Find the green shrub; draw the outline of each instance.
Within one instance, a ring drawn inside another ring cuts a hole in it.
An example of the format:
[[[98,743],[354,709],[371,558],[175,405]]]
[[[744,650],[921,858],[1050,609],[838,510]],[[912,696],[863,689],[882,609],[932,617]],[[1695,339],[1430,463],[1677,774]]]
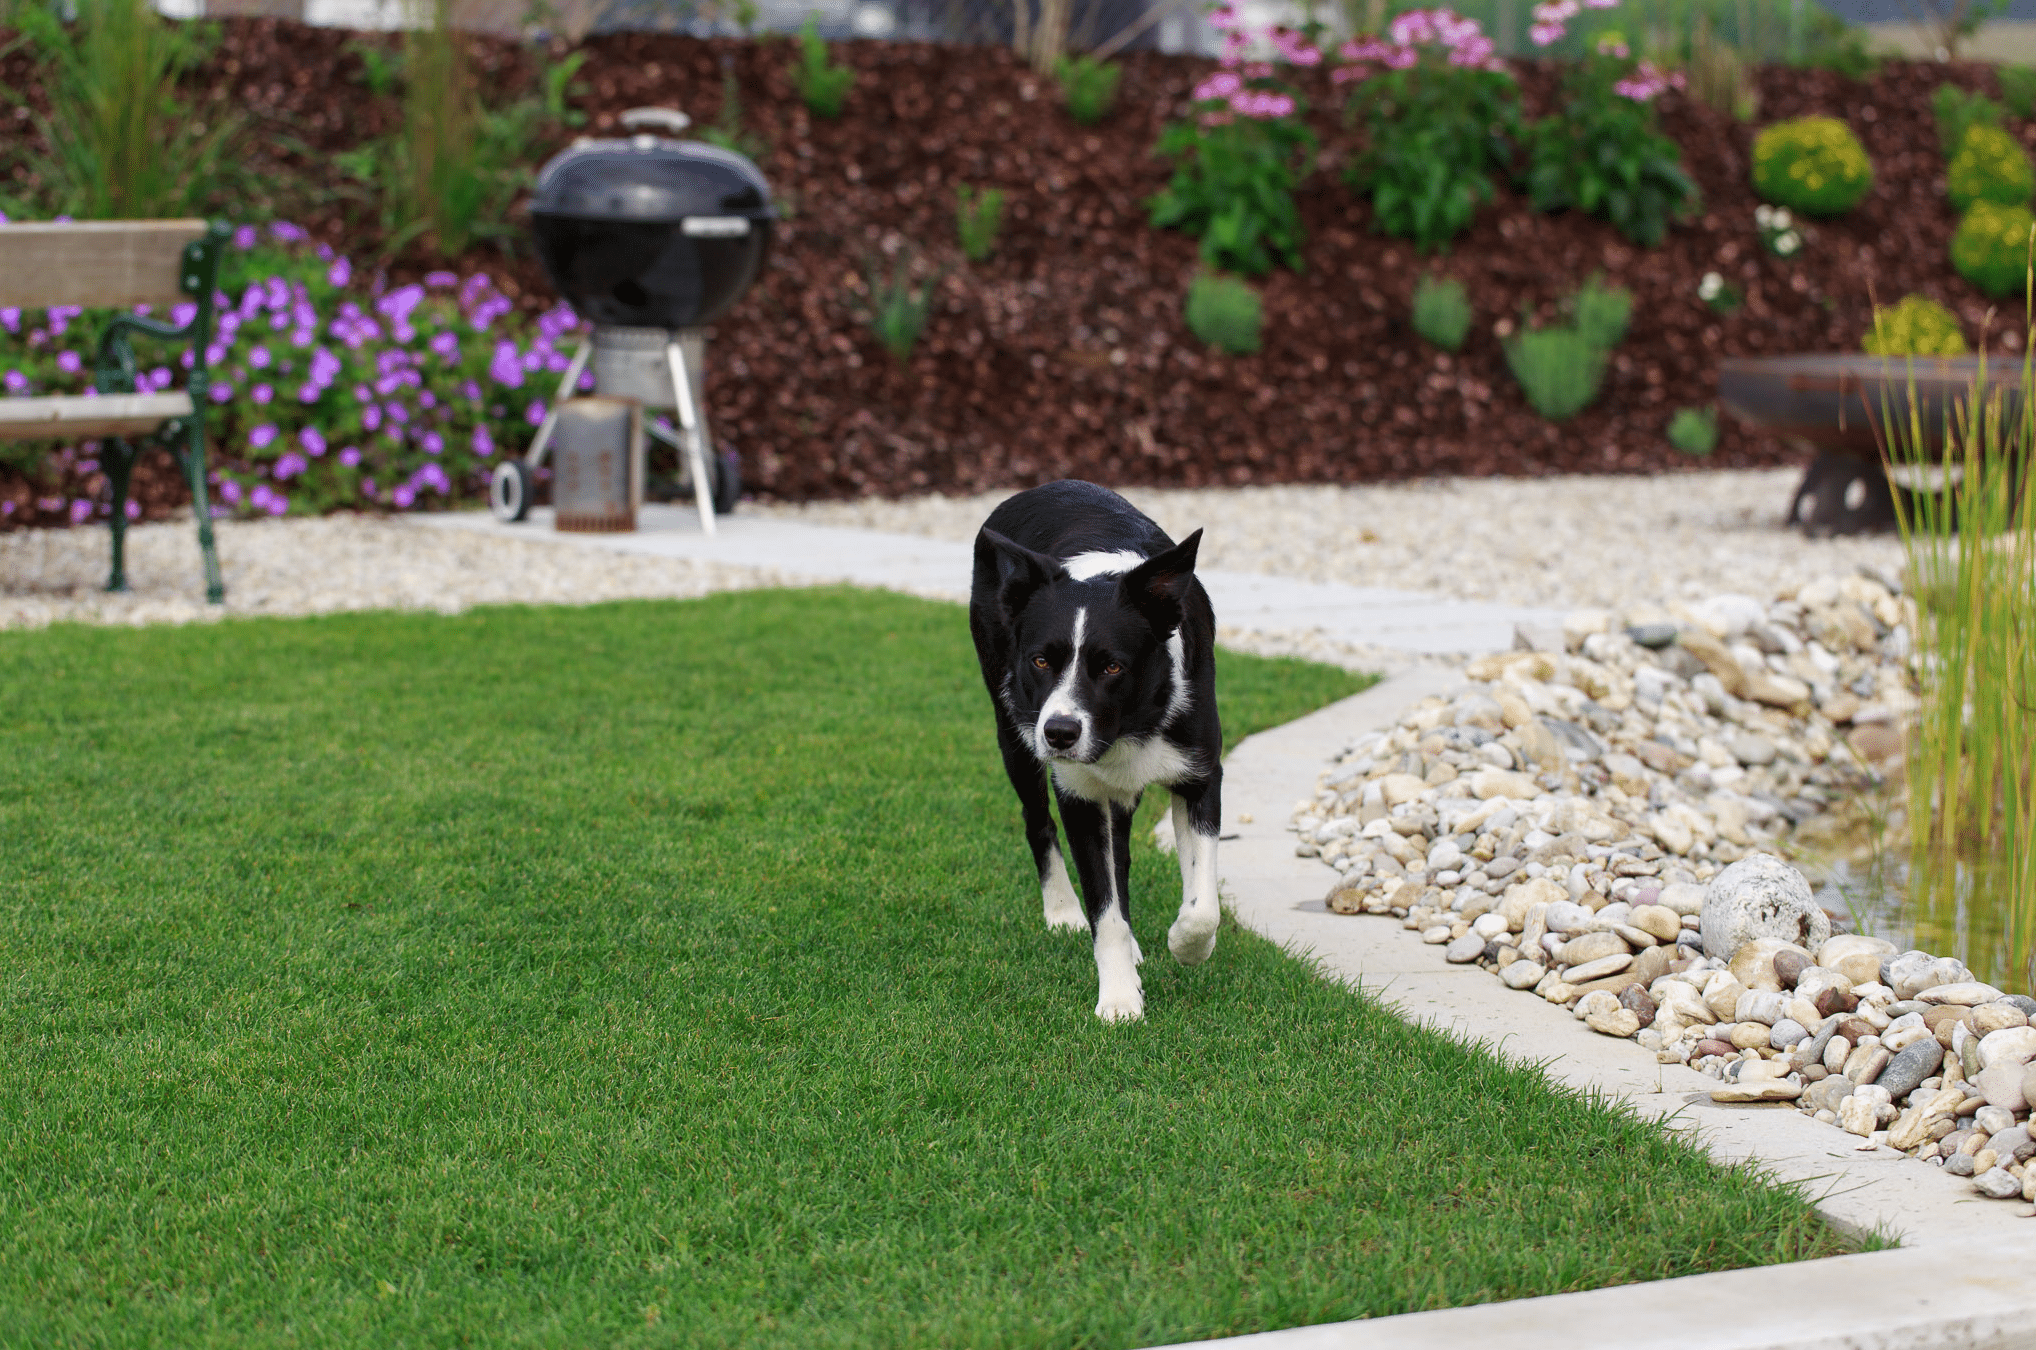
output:
[[[997,188],[976,189],[966,184],[958,184],[957,189],[957,227],[960,245],[965,256],[972,262],[983,262],[993,252],[1001,226],[1005,192]]]
[[[1976,124],[1968,128],[1947,170],[1947,190],[1955,210],[1961,214],[1978,200],[2010,205],[2027,203],[2036,187],[2036,176],[2027,153],[2015,136],[1997,126]]]
[[[1185,306],[1187,323],[1198,338],[1210,347],[1232,354],[1252,353],[1259,350],[1263,307],[1258,294],[1242,279],[1213,273],[1201,273],[1191,283]]]
[[[1921,294],[1910,294],[1895,306],[1873,308],[1873,327],[1862,337],[1862,348],[1867,354],[1891,356],[1964,355],[1968,349],[1957,317],[1945,306]]]
[[[1632,293],[1622,288],[1605,286],[1601,276],[1592,276],[1570,303],[1576,328],[1586,339],[1607,350],[1617,345],[1625,336],[1630,319],[1633,302]]]
[[[1948,161],[1955,154],[1968,129],[1976,125],[1998,126],[2003,111],[2000,104],[1983,94],[1948,84],[1938,86],[1932,97],[1932,107],[1939,135],[1941,150]]]
[[[1177,228],[1200,238],[1202,260],[1211,267],[1228,267],[1252,276],[1267,273],[1278,260],[1297,272],[1305,267],[1301,249],[1306,233],[1293,192],[1312,161],[1317,136],[1295,116],[1265,119],[1235,117],[1208,127],[1195,120],[1175,121],[1163,131],[1156,152],[1177,162],[1167,189],[1146,200],[1154,228]]]
[[[1378,74],[1358,84],[1345,110],[1348,118],[1364,117],[1367,128],[1367,150],[1347,163],[1344,175],[1347,184],[1370,195],[1374,230],[1413,241],[1418,253],[1438,252],[1469,227],[1479,207],[1495,198],[1495,180],[1505,172],[1520,134],[1519,90],[1510,74],[1453,64],[1434,44],[1424,44],[1415,65]]]
[[[858,302],[882,345],[900,363],[906,362],[923,328],[934,297],[948,272],[944,268],[914,293],[910,280],[910,251],[901,248],[887,274],[873,255],[865,257],[863,276],[869,291],[868,299]]]
[[[1707,408],[1683,407],[1676,411],[1667,427],[1667,437],[1671,445],[1680,452],[1695,457],[1707,457],[1714,451],[1718,437],[1718,422],[1715,410]]]
[[[2036,67],[2017,65],[2003,65],[1996,70],[2006,109],[2018,118],[2029,118],[2036,115]]]
[[[1460,350],[1472,323],[1473,313],[1464,284],[1459,279],[1423,275],[1413,294],[1412,324],[1418,334],[1437,347],[1452,352]]]
[[[1950,252],[1955,271],[1992,299],[2022,293],[2029,259],[2030,231],[2036,221],[2027,206],[1980,202],[1973,205],[1960,222],[1951,241]]]
[[[810,13],[800,35],[802,54],[800,62],[791,68],[791,77],[809,111],[830,121],[840,116],[847,95],[856,78],[852,68],[830,65],[827,45],[817,32],[817,19]]]
[[[1610,353],[1572,325],[1522,331],[1505,343],[1506,361],[1536,412],[1553,421],[1562,421],[1585,409],[1595,397],[1604,375]]]
[[[1574,66],[1565,82],[1566,100],[1560,112],[1533,123],[1526,136],[1527,164],[1522,180],[1537,211],[1575,209],[1604,218],[1626,238],[1645,247],[1659,246],[1671,222],[1692,215],[1700,204],[1699,188],[1683,166],[1680,146],[1660,131],[1654,102],[1626,96],[1620,89],[1639,77],[1632,58],[1596,52]]]
[[[732,58],[724,54],[722,58],[722,84],[723,100],[713,125],[699,131],[699,138],[757,162],[767,161],[770,153],[769,142],[743,129],[739,83],[734,73]]]
[[[1756,137],[1753,149],[1753,182],[1756,192],[1767,202],[1814,216],[1836,216],[1850,210],[1870,191],[1873,181],[1872,165],[1861,143],[1843,120],[1826,117],[1807,117],[1771,124]]]
[[[1099,61],[1083,53],[1072,58],[1063,56],[1055,63],[1055,77],[1061,85],[1069,115],[1080,125],[1089,126],[1097,124],[1109,113],[1114,103],[1122,70],[1114,63]]]

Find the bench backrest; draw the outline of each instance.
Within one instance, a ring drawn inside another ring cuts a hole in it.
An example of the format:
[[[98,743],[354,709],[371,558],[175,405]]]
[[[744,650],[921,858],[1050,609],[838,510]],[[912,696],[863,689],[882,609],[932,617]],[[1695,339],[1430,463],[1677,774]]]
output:
[[[0,226],[0,306],[39,309],[60,305],[96,307],[166,306],[193,298],[181,289],[184,246],[203,237],[208,227],[202,219],[8,223]]]

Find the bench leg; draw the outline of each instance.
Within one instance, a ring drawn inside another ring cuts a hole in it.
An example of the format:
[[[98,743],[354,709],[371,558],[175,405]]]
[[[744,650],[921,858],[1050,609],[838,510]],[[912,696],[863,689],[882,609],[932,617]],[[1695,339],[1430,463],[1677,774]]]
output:
[[[126,507],[129,496],[131,473],[137,456],[133,444],[121,438],[108,437],[101,443],[101,461],[107,472],[111,487],[111,512],[109,524],[111,535],[111,567],[109,579],[105,589],[109,592],[127,592],[129,588],[124,569],[124,547],[127,524]]]
[[[191,490],[206,581],[206,596],[209,603],[224,604],[224,586],[215,546],[215,540],[208,498],[202,432],[195,419],[187,423],[177,446],[178,458],[185,472]]]

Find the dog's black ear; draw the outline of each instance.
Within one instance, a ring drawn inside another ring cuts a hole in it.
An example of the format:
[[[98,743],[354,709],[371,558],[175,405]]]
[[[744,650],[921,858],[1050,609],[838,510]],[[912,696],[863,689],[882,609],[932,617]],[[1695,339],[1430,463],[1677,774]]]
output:
[[[1202,530],[1198,529],[1176,546],[1147,560],[1123,575],[1119,591],[1126,601],[1144,613],[1160,627],[1170,629],[1178,623],[1188,585],[1192,581]]]
[[[995,531],[985,528],[979,532],[976,544],[976,557],[979,570],[989,570],[996,577],[999,600],[1006,612],[1014,615],[1023,608],[1037,590],[1050,582],[1063,568],[1057,560],[1024,547]]]

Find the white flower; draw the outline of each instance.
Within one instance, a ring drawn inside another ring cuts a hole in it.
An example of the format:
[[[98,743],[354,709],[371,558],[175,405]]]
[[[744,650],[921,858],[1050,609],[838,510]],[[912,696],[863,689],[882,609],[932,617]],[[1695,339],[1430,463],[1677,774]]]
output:
[[[1784,208],[1776,208],[1770,217],[1772,228],[1779,230],[1786,230],[1791,227],[1792,219],[1789,212]]]
[[[1697,291],[1699,298],[1708,303],[1717,298],[1723,289],[1723,279],[1717,271],[1706,272],[1701,279]]]
[[[1756,224],[1763,229],[1772,227],[1774,212],[1773,208],[1765,204],[1757,206],[1755,213]]]
[[[1801,237],[1791,230],[1781,234],[1774,240],[1773,247],[1775,253],[1779,256],[1786,257],[1792,255],[1801,245]]]

